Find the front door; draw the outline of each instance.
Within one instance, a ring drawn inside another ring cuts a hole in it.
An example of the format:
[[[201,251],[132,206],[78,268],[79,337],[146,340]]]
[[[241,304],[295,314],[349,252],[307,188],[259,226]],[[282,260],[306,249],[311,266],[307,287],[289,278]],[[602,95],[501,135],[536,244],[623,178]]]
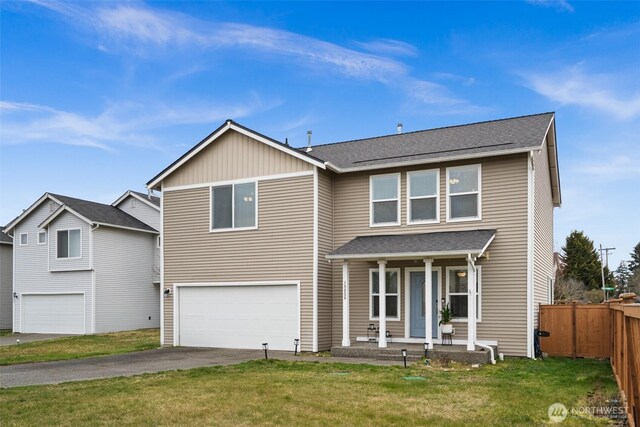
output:
[[[410,273],[410,336],[414,338],[425,338],[425,297],[424,293],[425,287],[425,276],[424,272],[415,271]],[[432,271],[432,299],[432,338],[438,338],[438,272]]]

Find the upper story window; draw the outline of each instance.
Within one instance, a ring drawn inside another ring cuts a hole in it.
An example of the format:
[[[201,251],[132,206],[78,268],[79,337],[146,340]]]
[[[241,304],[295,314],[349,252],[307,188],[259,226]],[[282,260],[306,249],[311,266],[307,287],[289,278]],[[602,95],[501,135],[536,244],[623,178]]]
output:
[[[477,220],[481,219],[481,167],[480,164],[447,168],[447,221]]]
[[[38,232],[38,243],[39,245],[43,245],[47,243],[47,236],[46,231],[43,230]]]
[[[257,199],[256,182],[243,183],[215,186],[211,187],[211,231],[218,231],[240,229],[249,229],[257,227]]]
[[[408,206],[407,211],[409,224],[434,223],[439,222],[439,170],[435,169],[434,170],[407,172],[407,177],[408,189],[407,187],[408,199]]]
[[[70,229],[68,230],[57,230],[57,258],[61,259],[80,258],[81,256],[81,229]]]
[[[400,218],[400,205],[399,201],[400,187],[400,173],[370,176],[370,226],[398,225]]]
[[[26,233],[21,233],[19,236],[19,242],[20,246],[24,246],[28,245],[28,234]]]

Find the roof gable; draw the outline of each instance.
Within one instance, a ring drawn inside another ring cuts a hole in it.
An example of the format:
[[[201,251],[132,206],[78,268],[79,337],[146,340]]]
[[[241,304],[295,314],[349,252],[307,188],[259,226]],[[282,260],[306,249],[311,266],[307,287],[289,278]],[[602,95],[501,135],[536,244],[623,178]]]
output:
[[[160,197],[155,196],[138,192],[132,190],[128,190],[121,196],[117,200],[112,203],[112,206],[117,207],[127,200],[127,198],[131,197],[136,199],[159,211],[160,209]]]

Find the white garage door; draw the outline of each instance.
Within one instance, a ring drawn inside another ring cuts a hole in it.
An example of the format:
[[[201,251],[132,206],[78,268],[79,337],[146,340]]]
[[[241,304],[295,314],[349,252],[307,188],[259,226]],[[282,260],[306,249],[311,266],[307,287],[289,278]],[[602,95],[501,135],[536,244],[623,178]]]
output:
[[[298,338],[298,302],[296,285],[266,285],[252,286],[241,286],[219,286],[179,287],[178,294],[179,311],[178,316],[178,345],[200,347],[260,349],[263,342],[268,342],[270,350],[289,350],[293,348],[294,339]]]
[[[21,301],[22,317],[22,333],[50,333],[73,334],[85,334],[84,303],[84,294],[38,294],[36,295],[22,295]]]

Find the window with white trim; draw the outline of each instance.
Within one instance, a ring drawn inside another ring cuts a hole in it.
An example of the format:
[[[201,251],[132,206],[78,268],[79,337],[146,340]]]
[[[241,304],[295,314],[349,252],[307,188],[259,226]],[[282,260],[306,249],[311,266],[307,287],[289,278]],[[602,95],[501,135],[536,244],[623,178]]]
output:
[[[38,232],[38,243],[39,245],[43,245],[47,243],[47,236],[46,231],[43,230]]]
[[[28,245],[28,233],[21,233],[19,236],[19,242],[20,246],[24,246]]]
[[[370,176],[370,226],[391,225],[398,225],[400,217],[400,205],[399,201],[400,189],[400,173],[381,175]]]
[[[481,166],[478,164],[447,168],[447,220],[471,220],[480,219],[481,175]]]
[[[214,186],[211,189],[211,231],[256,228],[257,206],[256,181],[247,183],[242,183]]]
[[[439,169],[432,170],[407,172],[408,198],[408,224],[433,223],[438,222],[439,218]]]
[[[67,230],[57,230],[57,243],[56,247],[57,253],[57,258],[61,259],[80,258],[81,256],[81,229],[69,229]]]
[[[468,271],[466,266],[464,267],[447,267],[447,301],[451,309],[454,320],[462,320],[466,321],[468,317]],[[476,319],[481,321],[481,267],[478,265],[476,275]]]
[[[386,292],[386,318],[389,320],[400,320],[400,288],[399,284],[400,276],[400,269],[386,269],[386,284],[385,288]],[[370,320],[379,319],[379,301],[380,296],[379,291],[379,269],[370,269]]]

